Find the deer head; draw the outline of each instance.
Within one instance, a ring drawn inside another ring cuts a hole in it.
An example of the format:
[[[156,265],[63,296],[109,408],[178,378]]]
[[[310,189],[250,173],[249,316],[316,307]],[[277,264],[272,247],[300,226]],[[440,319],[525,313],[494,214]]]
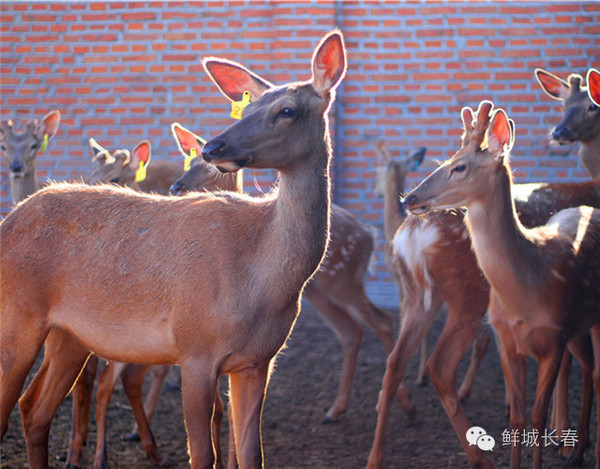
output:
[[[92,138],[90,141],[90,145],[94,154],[93,160],[98,163],[98,168],[91,173],[89,179],[91,185],[106,183],[110,183],[137,189],[136,175],[145,169],[150,162],[151,146],[149,142],[145,140],[138,144],[131,152],[125,149],[117,150],[112,154],[102,147]]]
[[[426,153],[426,147],[420,147],[411,151],[408,155],[403,158],[393,158],[390,154],[384,140],[380,140],[377,145],[378,152],[375,183],[375,190],[382,198],[385,194],[386,182],[389,177],[394,177],[402,186],[402,190],[404,187],[404,180],[409,172],[416,171],[423,161]]]
[[[222,171],[235,171],[244,167],[278,169],[283,173],[298,165],[304,165],[305,155],[318,154],[324,143],[314,141],[314,135],[326,135],[326,120],[322,117],[328,111],[336,90],[346,71],[345,51],[341,34],[336,30],[324,38],[315,51],[312,61],[312,78],[307,82],[276,86],[248,70],[239,64],[222,59],[208,58],[203,61],[204,68],[225,96],[235,103],[240,101],[249,94],[250,103],[245,108],[241,119],[205,145],[202,151],[203,160],[213,163]]]
[[[576,141],[585,142],[592,140],[597,137],[600,130],[600,107],[591,100],[586,86],[582,86],[582,76],[572,73],[566,82],[551,73],[541,69],[535,69],[535,75],[537,80],[546,94],[552,98],[563,102],[563,119],[551,132],[552,138],[562,145],[569,144]]]
[[[180,152],[185,158],[185,174],[178,179],[171,185],[170,189],[171,195],[178,195],[189,191],[193,191],[202,186],[204,181],[213,179],[215,171],[218,173],[214,166],[208,164],[202,160],[201,155],[202,149],[206,141],[178,123],[173,123],[171,127],[172,133],[177,144]]]
[[[469,107],[462,108],[461,114],[464,130],[461,149],[452,157],[438,168],[405,198],[404,205],[415,214],[422,214],[432,209],[445,209],[468,206],[485,197],[494,185],[493,181],[501,171],[506,171],[505,167],[508,163],[508,156],[514,142],[514,123],[509,120],[503,109],[497,109],[492,112],[493,104],[488,101],[482,101],[475,115]]]
[[[17,178],[35,174],[35,164],[37,155],[44,152],[48,143],[55,135],[59,127],[61,115],[59,111],[55,110],[47,114],[40,123],[37,119],[29,120],[25,127],[25,131],[15,132],[14,128],[14,124],[12,120],[3,121],[0,125],[0,148],[7,163],[12,177]]]

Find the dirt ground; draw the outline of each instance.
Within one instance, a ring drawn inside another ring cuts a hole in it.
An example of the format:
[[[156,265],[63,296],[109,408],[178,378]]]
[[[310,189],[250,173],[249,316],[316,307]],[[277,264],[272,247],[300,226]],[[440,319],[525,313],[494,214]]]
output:
[[[374,434],[377,416],[375,406],[385,367],[384,350],[373,333],[365,331],[349,409],[338,423],[326,425],[318,423],[335,397],[341,364],[340,346],[333,335],[310,306],[305,305],[286,349],[280,356],[270,384],[263,416],[263,436],[266,468],[352,468],[365,466]],[[417,419],[412,423],[396,404],[390,418],[384,462],[386,468],[459,468],[468,467],[465,455],[431,384],[421,387],[414,386],[417,364],[414,358],[408,372]],[[483,427],[497,442],[490,458],[497,467],[508,467],[510,449],[502,444],[502,432],[509,426],[504,410],[504,387],[496,346],[491,343],[475,382],[471,396],[465,403],[466,411],[473,424]],[[129,433],[134,421],[122,389],[118,384],[109,409],[109,463],[112,468],[154,468],[139,444],[122,441],[121,437]],[[175,462],[175,467],[187,468],[186,440],[181,407],[181,396],[178,390],[164,391],[152,424],[157,441],[163,452]],[[28,467],[18,409],[11,416],[11,425],[2,446],[0,467],[7,469]],[[51,431],[50,452],[50,466],[63,468],[70,431],[70,396],[59,409]],[[571,375],[570,390],[571,422],[575,429],[580,403],[581,377],[579,365],[575,364]],[[92,467],[95,442],[95,425],[92,421],[89,442],[85,448],[82,462],[85,467]],[[548,447],[544,453],[544,467],[557,468],[566,466],[554,449]],[[435,322],[429,337],[429,344],[432,349],[445,321],[443,313]],[[530,360],[528,397],[531,402],[534,391],[535,366]],[[531,467],[532,448],[525,448],[522,467]],[[593,467],[593,452],[588,448],[583,467]],[[464,373],[466,366],[463,362],[460,373]],[[592,440],[596,433],[595,425],[592,429]]]

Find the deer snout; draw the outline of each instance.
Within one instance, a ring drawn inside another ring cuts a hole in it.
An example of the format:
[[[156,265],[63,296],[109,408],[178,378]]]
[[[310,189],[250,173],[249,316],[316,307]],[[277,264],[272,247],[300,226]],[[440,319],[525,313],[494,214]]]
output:
[[[571,142],[574,140],[573,136],[571,132],[568,128],[564,127],[558,127],[553,130],[552,135],[553,139],[560,143],[567,142]]]
[[[226,147],[225,143],[221,141],[208,141],[202,149],[202,156],[205,161],[210,162],[222,154]]]
[[[24,171],[24,167],[22,162],[18,160],[12,160],[9,165],[10,171],[14,173],[23,173]]]
[[[184,187],[184,184],[180,182],[177,181],[171,185],[169,190],[172,196],[173,195],[178,195]]]

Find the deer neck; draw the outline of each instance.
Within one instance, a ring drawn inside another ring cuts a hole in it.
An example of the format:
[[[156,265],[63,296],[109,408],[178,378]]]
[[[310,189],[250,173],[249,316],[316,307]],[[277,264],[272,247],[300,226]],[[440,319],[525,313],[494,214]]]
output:
[[[484,199],[470,205],[465,220],[479,264],[489,282],[507,308],[521,309],[535,300],[534,296],[551,266],[546,264],[541,245],[537,240],[535,233],[524,228],[517,217],[511,192],[511,180],[507,168],[503,166],[484,196]]]
[[[581,142],[579,152],[579,156],[582,163],[592,178],[600,177],[600,133],[599,131],[593,139],[585,142]]]
[[[30,195],[37,191],[38,187],[37,179],[36,175],[35,171],[25,173],[20,177],[15,177],[11,172],[10,176],[11,190],[14,203],[18,203]]]
[[[303,164],[295,166],[292,171],[280,171],[280,181],[271,231],[271,237],[268,247],[270,259],[278,260],[273,270],[285,276],[289,285],[302,285],[316,271],[324,256],[327,247],[330,225],[330,184],[329,171],[330,153],[329,146],[325,145]]]
[[[407,214],[400,200],[404,189],[404,185],[401,181],[400,175],[398,169],[393,166],[389,169],[386,179],[384,198],[384,228],[386,244],[392,241],[397,230],[406,218]]]

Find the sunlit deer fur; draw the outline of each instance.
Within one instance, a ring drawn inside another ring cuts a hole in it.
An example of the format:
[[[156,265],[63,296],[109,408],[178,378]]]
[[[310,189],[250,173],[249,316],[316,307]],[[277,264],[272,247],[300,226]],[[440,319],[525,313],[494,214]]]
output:
[[[19,402],[30,467],[39,468],[48,466],[48,438],[53,415],[76,379],[91,350],[101,356],[126,363],[155,364],[178,363],[181,368],[184,412],[191,468],[212,467],[215,461],[211,426],[218,375],[229,374],[233,425],[238,463],[241,468],[262,466],[261,417],[268,380],[275,356],[284,345],[298,315],[302,290],[325,256],[329,234],[330,190],[329,166],[331,158],[327,114],[346,69],[346,56],[341,33],[336,31],[324,37],[313,55],[311,81],[275,87],[240,65],[221,59],[205,59],[203,65],[222,91],[236,101],[248,90],[253,102],[244,110],[243,118],[206,143],[201,156],[223,170],[236,170],[244,166],[280,170],[278,191],[259,199],[231,193],[210,194],[205,193],[176,198],[141,194],[119,187],[58,184],[41,191],[20,205],[0,224],[0,314],[3,347],[0,357],[1,435],[7,433],[8,417],[19,396],[26,377],[40,349],[45,344],[44,362]],[[27,296],[20,286],[28,283]]]

